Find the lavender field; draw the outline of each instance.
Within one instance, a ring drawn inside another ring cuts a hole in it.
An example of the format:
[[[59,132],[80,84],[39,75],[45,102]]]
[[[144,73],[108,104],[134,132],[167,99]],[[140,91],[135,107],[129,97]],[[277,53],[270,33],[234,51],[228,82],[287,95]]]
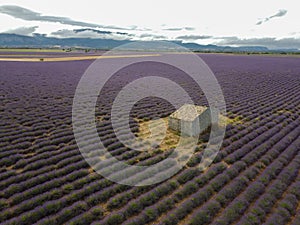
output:
[[[211,166],[203,172],[198,169],[206,142],[205,136],[196,151],[183,170],[164,182],[155,185],[140,187],[133,187],[114,183],[104,178],[91,169],[80,153],[75,140],[72,128],[72,109],[73,99],[78,82],[85,71],[93,61],[89,60],[61,62],[0,62],[0,224],[30,225],[35,224],[92,224],[111,225],[116,224],[137,225],[148,224],[171,225],[199,225],[203,224],[224,225],[234,224],[239,225],[265,224],[272,225],[300,225],[300,58],[272,56],[212,54],[200,54],[201,57],[213,71],[224,93],[228,116],[234,122],[227,125],[225,137],[222,147]],[[133,165],[151,165],[167,157],[173,149],[162,150],[158,148],[152,153],[135,151],[123,146],[115,136],[110,119],[111,104],[121,88],[134,79],[155,74],[172,80],[184,87],[197,105],[208,105],[204,94],[197,92],[193,81],[181,71],[175,68],[151,62],[151,56],[148,62],[133,68],[129,67],[121,70],[108,83],[100,94],[95,117],[98,132],[109,151],[117,158]],[[133,132],[139,132],[139,121],[166,117],[174,111],[172,105],[160,98],[150,98],[139,102],[131,111],[130,126]],[[125,59],[103,59],[110,63],[115,60]]]

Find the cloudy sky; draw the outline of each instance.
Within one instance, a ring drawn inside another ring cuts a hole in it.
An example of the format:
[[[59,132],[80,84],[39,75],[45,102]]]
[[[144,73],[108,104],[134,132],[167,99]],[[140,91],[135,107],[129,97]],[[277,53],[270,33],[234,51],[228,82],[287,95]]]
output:
[[[225,1],[217,0],[204,1],[198,0],[173,1],[165,0],[153,0],[149,1],[133,0],[122,1],[118,0],[103,1],[99,0],[78,1],[60,0],[45,0],[41,1],[31,0],[0,0],[0,33],[13,33],[31,36],[35,33],[45,34],[49,36],[62,38],[69,37],[111,38],[116,39],[145,40],[180,40],[186,42],[195,42],[201,44],[212,44],[236,46],[262,45],[271,48],[300,48],[300,16],[297,0],[254,0],[250,1],[230,0]]]

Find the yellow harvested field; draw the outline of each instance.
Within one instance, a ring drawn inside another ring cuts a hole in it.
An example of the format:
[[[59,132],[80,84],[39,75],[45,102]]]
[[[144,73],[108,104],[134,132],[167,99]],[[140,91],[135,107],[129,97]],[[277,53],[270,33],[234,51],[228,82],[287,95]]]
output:
[[[130,58],[147,57],[160,56],[160,54],[146,54],[142,55],[113,55],[89,56],[80,56],[66,57],[62,57],[36,58],[25,58],[27,57],[19,58],[0,58],[0,61],[4,61],[21,62],[50,62],[65,61],[69,61],[88,60],[100,59],[113,58]]]
[[[47,49],[31,48],[0,48],[0,52],[45,52],[43,53],[52,52],[57,52],[61,53],[60,52],[64,53],[65,51],[62,49]]]

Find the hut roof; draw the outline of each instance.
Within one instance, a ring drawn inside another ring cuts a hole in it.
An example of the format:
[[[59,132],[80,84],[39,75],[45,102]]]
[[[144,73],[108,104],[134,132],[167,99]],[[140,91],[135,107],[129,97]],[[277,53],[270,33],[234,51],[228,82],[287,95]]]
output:
[[[197,106],[190,104],[186,104],[180,107],[180,108],[170,115],[170,118],[177,119],[185,121],[193,121],[208,108],[204,106]]]

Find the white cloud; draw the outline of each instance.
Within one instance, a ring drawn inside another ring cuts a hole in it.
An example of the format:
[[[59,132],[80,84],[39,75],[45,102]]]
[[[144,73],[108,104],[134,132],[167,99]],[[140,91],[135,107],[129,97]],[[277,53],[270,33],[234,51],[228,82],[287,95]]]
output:
[[[33,26],[31,27],[21,27],[13,29],[10,29],[4,32],[5,33],[9,33],[23,35],[32,35],[32,33],[33,33],[37,30],[38,26]]]
[[[300,39],[298,38],[275,38],[271,37],[259,38],[244,38],[246,39],[235,37],[221,37],[219,38],[214,38],[217,40],[215,44],[222,45],[226,45],[247,46],[262,46],[267,47],[271,49],[290,49],[288,48],[300,49]]]
[[[123,40],[127,40],[132,39],[131,35],[126,33],[117,32],[113,32],[103,31],[92,29],[77,29],[73,30],[67,29],[63,29],[61,30],[55,31],[50,34],[49,36],[51,36],[61,38],[95,38],[104,39]]]

